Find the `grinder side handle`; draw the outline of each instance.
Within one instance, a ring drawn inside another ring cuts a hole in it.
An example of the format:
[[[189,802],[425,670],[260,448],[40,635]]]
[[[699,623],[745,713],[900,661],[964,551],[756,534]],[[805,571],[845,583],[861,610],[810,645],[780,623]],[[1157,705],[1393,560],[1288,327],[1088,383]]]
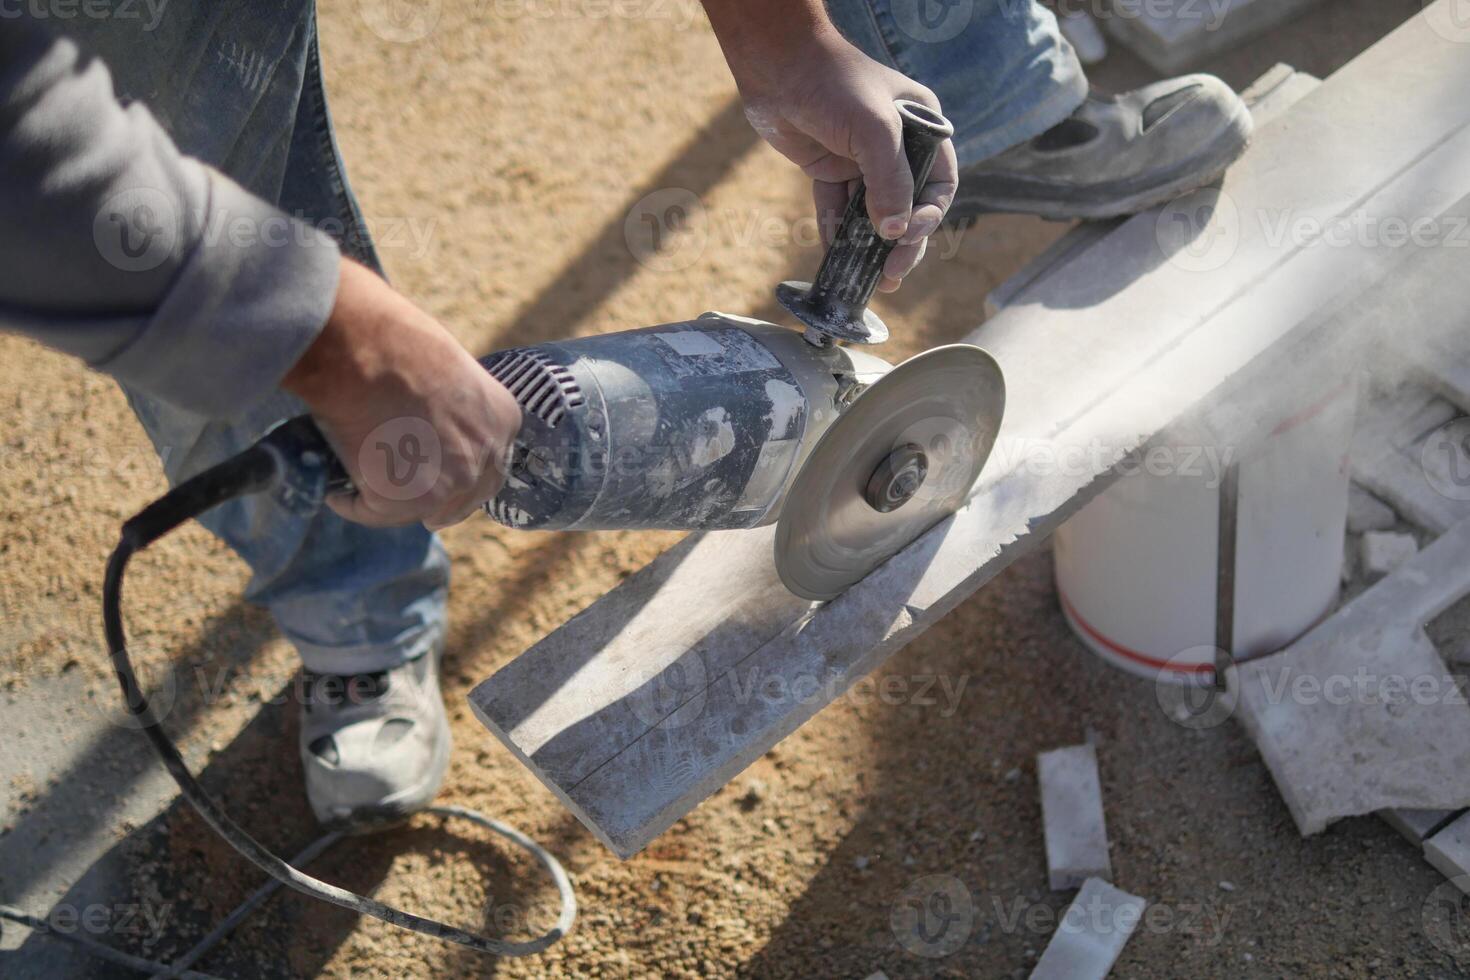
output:
[[[881,237],[867,214],[865,182],[859,181],[813,283],[786,283],[777,289],[778,300],[809,328],[808,339],[824,345],[836,341],[879,344],[888,338],[887,328],[877,316],[866,309],[882,277],[883,266],[898,243]],[[911,100],[895,100],[895,107],[902,122],[904,152],[914,180],[914,201],[919,201],[943,143],[953,135],[953,125],[935,110]]]

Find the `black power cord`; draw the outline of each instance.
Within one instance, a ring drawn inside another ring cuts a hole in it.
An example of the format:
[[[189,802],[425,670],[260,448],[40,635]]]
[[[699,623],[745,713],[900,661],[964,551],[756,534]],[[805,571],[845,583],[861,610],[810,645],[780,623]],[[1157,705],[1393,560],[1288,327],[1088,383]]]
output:
[[[195,779],[140,688],[128,655],[121,611],[122,578],[130,558],[182,524],[233,498],[275,488],[289,471],[303,462],[327,467],[329,487],[345,484],[345,474],[312,420],[304,417],[282,424],[253,447],[178,485],[124,524],[120,541],[108,562],[103,591],[103,622],[109,652],[128,711],[139,720],[143,731],[184,796],[218,835],[273,879],[305,895],[404,928],[483,953],[515,958],[540,953],[570,932],[576,916],[576,898],[566,872],[551,854],[515,829],[464,809],[440,808],[448,815],[465,817],[501,834],[531,853],[546,868],[561,897],[561,914],[549,932],[525,943],[497,940],[405,911],[304,874],[263,845],[232,820]]]

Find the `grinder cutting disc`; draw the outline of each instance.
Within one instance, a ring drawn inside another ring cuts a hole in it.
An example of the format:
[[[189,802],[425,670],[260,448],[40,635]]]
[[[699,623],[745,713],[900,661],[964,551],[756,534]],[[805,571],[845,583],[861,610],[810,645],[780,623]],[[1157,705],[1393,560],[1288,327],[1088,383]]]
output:
[[[899,365],[862,392],[820,439],[789,490],[778,523],[775,541],[776,567],[785,586],[804,599],[827,600],[841,594],[964,503],[995,442],[1004,408],[1004,380],[999,366],[987,352],[971,345],[952,345],[929,350]]]

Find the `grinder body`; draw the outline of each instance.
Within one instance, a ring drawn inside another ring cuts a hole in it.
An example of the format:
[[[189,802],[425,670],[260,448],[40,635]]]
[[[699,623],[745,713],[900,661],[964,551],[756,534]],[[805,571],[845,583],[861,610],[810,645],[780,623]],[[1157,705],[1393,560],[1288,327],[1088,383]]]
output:
[[[524,414],[504,488],[485,508],[500,523],[519,529],[721,529],[754,527],[776,521],[784,495],[814,444],[838,416],[843,403],[891,368],[873,355],[837,347],[815,347],[790,330],[742,317],[708,313],[696,320],[499,352],[481,362],[518,399]]]

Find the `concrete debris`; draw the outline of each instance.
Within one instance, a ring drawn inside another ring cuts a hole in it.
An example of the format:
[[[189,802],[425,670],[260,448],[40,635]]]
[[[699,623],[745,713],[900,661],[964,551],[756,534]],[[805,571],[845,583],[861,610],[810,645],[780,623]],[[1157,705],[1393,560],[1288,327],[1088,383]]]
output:
[[[1031,975],[1031,980],[1101,980],[1108,974],[1129,938],[1140,922],[1147,904],[1146,899],[1126,893],[1097,878],[1090,878],[1084,882],[1076,897],[1063,915],[1056,930]]]
[[[1388,531],[1397,525],[1399,519],[1393,509],[1368,492],[1355,485],[1350,487],[1347,526],[1350,532],[1356,534],[1372,531]]]
[[[1339,818],[1389,809],[1460,809],[1470,805],[1470,706],[1421,627],[1470,591],[1470,564],[1463,560],[1470,547],[1470,520],[1460,524],[1281,653],[1242,664],[1231,675],[1237,715],[1256,744],[1303,836],[1318,833]]]
[[[1351,463],[1354,480],[1393,507],[1405,520],[1438,535],[1470,516],[1470,496],[1459,491],[1459,473],[1470,463],[1459,440],[1443,438],[1454,433],[1451,424],[1465,412],[1428,388],[1410,381],[1397,384],[1391,391],[1377,392],[1361,406],[1359,423],[1354,434]],[[1378,300],[1366,306],[1364,315],[1376,321],[1386,315],[1375,310],[1392,309],[1418,293],[1395,281]],[[1459,270],[1439,268],[1436,264],[1444,261],[1437,253],[1422,260],[1414,277],[1402,277],[1413,282],[1436,281],[1436,275],[1456,275]]]
[[[1091,877],[1110,881],[1112,876],[1095,747],[1085,744],[1039,754],[1037,759],[1050,887],[1055,892],[1078,887]]]
[[[1470,895],[1470,814],[1463,814],[1448,826],[1440,830],[1424,844],[1424,853],[1428,862],[1453,882],[1462,891]]]
[[[1081,63],[1088,66],[1096,64],[1105,59],[1108,53],[1107,42],[1097,22],[1088,11],[1080,10],[1058,11],[1058,21],[1061,32],[1068,42],[1072,44]]]
[[[1381,811],[1378,816],[1416,847],[1420,846],[1438,830],[1450,822],[1458,813],[1453,810],[1423,809],[1394,809]]]
[[[1362,571],[1369,577],[1380,577],[1393,571],[1418,554],[1418,543],[1412,535],[1395,532],[1367,532],[1361,538],[1360,557]]]

